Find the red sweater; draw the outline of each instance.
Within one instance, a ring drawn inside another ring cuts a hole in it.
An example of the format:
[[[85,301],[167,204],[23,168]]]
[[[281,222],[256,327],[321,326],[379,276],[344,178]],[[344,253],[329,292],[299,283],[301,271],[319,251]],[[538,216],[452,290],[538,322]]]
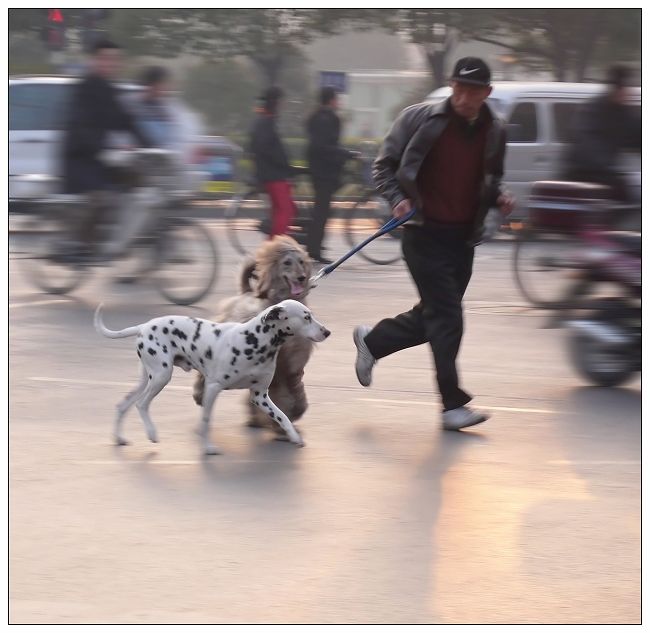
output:
[[[471,224],[479,209],[481,182],[484,172],[484,160],[486,139],[490,121],[483,115],[472,125],[452,111],[448,124],[424,160],[417,178],[417,184],[422,203],[422,212],[425,218],[435,222],[449,224]]]

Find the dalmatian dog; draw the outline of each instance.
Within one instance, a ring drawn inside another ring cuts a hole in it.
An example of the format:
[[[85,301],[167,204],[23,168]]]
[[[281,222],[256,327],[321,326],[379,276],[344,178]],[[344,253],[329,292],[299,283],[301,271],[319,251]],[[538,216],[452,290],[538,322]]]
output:
[[[151,401],[171,380],[174,364],[186,371],[197,370],[206,378],[200,432],[205,455],[219,454],[217,448],[210,442],[209,429],[212,408],[219,393],[224,390],[237,389],[249,389],[252,403],[280,425],[291,442],[299,446],[304,446],[302,439],[288,418],[270,399],[268,390],[274,375],[278,353],[282,345],[292,336],[301,336],[316,342],[324,341],[331,332],[314,318],[310,310],[303,304],[294,300],[285,300],[264,310],[245,323],[218,323],[202,319],[183,316],[163,316],[135,326],[116,331],[106,328],[101,318],[101,305],[96,309],[94,321],[96,331],[109,338],[136,337],[136,350],[144,371],[140,384],[118,404],[114,432],[117,445],[129,444],[122,434],[123,419],[130,407],[135,404],[143,421],[147,435],[152,442],[158,442],[157,433],[148,411]]]

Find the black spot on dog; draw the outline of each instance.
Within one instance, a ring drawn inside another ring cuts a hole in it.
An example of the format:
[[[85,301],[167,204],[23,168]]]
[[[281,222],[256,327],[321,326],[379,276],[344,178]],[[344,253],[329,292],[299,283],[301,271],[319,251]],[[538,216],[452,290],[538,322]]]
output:
[[[167,351],[167,346],[165,345],[163,345],[162,349],[164,353],[167,353],[168,349]]]
[[[202,358],[200,358],[199,361],[201,365],[204,365],[204,362]]]
[[[153,356],[156,355],[157,351],[152,348],[148,348],[148,353]]]
[[[171,334],[183,340],[187,340],[187,335],[182,331],[177,328],[174,328],[174,330],[172,330]]]
[[[141,341],[138,345],[138,349],[143,349],[144,345],[143,341],[142,343]]]
[[[149,380],[153,379],[152,378],[152,376],[150,373],[148,377],[149,377]]]
[[[175,341],[171,341],[171,343],[172,347],[177,348],[177,345]]]
[[[257,325],[255,329],[255,330],[258,334],[261,330],[261,326],[259,325]]]
[[[255,391],[255,395],[258,396],[260,395],[260,392],[259,391]]]
[[[236,362],[237,359],[236,356],[233,356],[233,357],[230,364],[232,365],[230,366],[234,366]]]
[[[172,319],[171,318],[169,322],[171,324],[169,325],[173,325],[174,324],[174,320]]]
[[[209,346],[205,354],[206,359],[212,359],[212,351],[210,347]]]
[[[227,373],[224,377],[227,381],[230,377]]]
[[[196,346],[193,342],[191,345],[191,350],[194,351],[198,348]]]
[[[214,335],[217,337],[219,337],[221,333],[222,332],[218,329],[214,329],[216,330],[213,330]]]
[[[253,353],[253,349],[251,348],[247,348],[244,350],[244,354],[249,357],[252,356]]]
[[[258,351],[262,356],[266,353],[267,350],[267,346],[265,345],[261,347],[260,347]]]
[[[233,346],[232,350],[235,355],[238,356],[241,354],[241,351],[238,349],[234,347]]]
[[[168,366],[169,365],[165,362],[162,363],[163,367],[167,368]]]
[[[155,324],[153,327],[152,325],[152,330],[155,331],[157,330],[157,326]]]
[[[164,334],[168,334],[169,333],[169,329],[166,327],[164,327],[162,331],[163,331]]]
[[[252,379],[251,384],[257,384],[258,382],[258,380],[253,380]]]
[[[159,347],[160,347],[160,343],[156,340],[156,346]]]
[[[259,343],[258,344],[258,339],[254,334],[250,333],[246,336],[246,344],[253,347],[253,348],[257,348]]]
[[[138,358],[141,358],[141,354],[140,351],[137,351]]]
[[[153,340],[153,336],[151,333],[148,338],[150,339],[148,340]]]
[[[266,333],[271,329],[269,325],[265,325],[263,328],[263,333]]]
[[[199,321],[193,337],[193,341],[196,341],[200,336],[200,332],[203,322],[201,321]]]

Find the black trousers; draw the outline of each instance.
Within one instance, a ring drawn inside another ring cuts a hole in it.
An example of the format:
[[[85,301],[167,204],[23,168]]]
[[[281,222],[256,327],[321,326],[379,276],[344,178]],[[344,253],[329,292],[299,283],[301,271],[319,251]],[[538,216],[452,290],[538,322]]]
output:
[[[313,179],[314,197],[314,203],[310,220],[307,230],[307,238],[306,243],[309,255],[313,257],[320,257],[323,239],[324,239],[325,227],[331,213],[330,205],[334,194],[339,187],[338,183],[332,181],[317,179]]]
[[[461,407],[471,400],[471,396],[460,388],[456,362],[463,333],[462,299],[472,274],[474,248],[467,243],[469,227],[435,227],[405,226],[402,245],[404,258],[422,300],[409,311],[380,321],[367,336],[365,341],[370,351],[377,360],[400,350],[429,342],[433,352],[438,384],[444,410]]]

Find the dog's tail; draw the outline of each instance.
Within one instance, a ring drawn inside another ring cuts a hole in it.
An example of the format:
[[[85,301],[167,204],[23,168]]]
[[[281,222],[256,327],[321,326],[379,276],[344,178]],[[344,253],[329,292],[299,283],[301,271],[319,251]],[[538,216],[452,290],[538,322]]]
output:
[[[137,335],[140,330],[140,326],[135,326],[123,329],[124,330],[114,331],[109,329],[104,325],[100,314],[103,304],[100,304],[97,308],[94,317],[94,324],[97,332],[109,338],[123,338]]]
[[[251,278],[254,278],[254,272],[256,265],[255,259],[249,259],[244,262],[240,278],[240,293],[248,293],[253,292],[253,288],[251,287],[250,282]]]

